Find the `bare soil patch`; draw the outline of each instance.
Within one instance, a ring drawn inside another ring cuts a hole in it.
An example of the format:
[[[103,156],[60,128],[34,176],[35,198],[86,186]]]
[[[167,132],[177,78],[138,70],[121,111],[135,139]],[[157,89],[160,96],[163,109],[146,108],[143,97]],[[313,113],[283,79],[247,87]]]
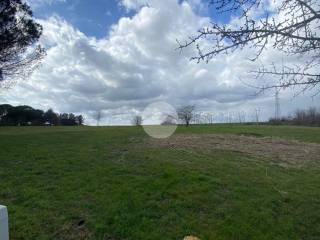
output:
[[[59,231],[54,234],[57,239],[66,240],[85,240],[90,239],[92,235],[89,231],[85,225],[85,221],[83,220],[81,220],[76,222],[67,224],[62,227]]]
[[[290,140],[268,137],[259,137],[259,138],[251,136],[236,135],[200,134],[185,135],[183,134],[177,134],[165,139],[152,139],[148,140],[152,147],[179,149],[185,149],[195,151],[205,152],[217,150],[222,150],[239,152],[250,155],[272,160],[282,165],[291,165],[300,166],[312,162],[320,162],[320,144],[306,143]]]

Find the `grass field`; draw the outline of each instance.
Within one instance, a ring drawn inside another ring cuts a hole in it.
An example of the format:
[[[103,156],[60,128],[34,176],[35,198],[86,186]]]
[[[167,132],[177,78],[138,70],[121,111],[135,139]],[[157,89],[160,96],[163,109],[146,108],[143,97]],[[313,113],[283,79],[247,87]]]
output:
[[[120,240],[129,239],[182,239],[187,235],[195,235],[202,239],[320,239],[320,162],[314,162],[298,167],[293,165],[285,166],[276,163],[276,159],[261,158],[253,155],[231,150],[199,151],[190,149],[158,147],[154,144],[149,144],[148,138],[140,127],[16,127],[10,128],[2,127],[0,131],[0,204],[8,206],[10,221],[10,231],[11,239],[63,239],[67,240],[76,239]],[[175,135],[183,136],[193,134],[233,134],[260,138],[268,136],[311,143],[312,147],[317,148],[320,143],[320,128],[273,126],[227,125],[179,127]]]

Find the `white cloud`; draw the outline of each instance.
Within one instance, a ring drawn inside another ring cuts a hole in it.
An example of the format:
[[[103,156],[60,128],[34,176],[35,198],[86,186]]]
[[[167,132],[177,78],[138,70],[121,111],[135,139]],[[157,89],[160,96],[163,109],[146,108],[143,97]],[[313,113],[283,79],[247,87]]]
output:
[[[149,0],[121,0],[120,5],[121,5],[127,9],[128,10],[137,10],[141,7],[149,3],[151,1]]]
[[[251,114],[256,107],[262,107],[262,116],[269,117],[273,110],[273,97],[264,96],[258,100],[250,96],[253,90],[247,88],[239,81],[240,77],[246,79],[248,70],[256,65],[244,59],[250,55],[250,51],[215,58],[209,64],[201,63],[197,64],[189,61],[190,57],[195,54],[194,49],[187,49],[181,53],[174,50],[177,46],[176,39],[185,39],[210,20],[199,16],[194,13],[194,6],[187,2],[180,4],[175,0],[149,1],[149,6],[143,5],[147,1],[131,0],[123,0],[123,5],[130,9],[137,9],[136,14],[130,18],[123,17],[113,26],[108,35],[102,39],[90,38],[59,17],[54,16],[46,20],[40,20],[45,30],[40,42],[48,48],[46,57],[41,68],[34,73],[30,79],[21,82],[12,89],[4,92],[0,96],[0,101],[15,104],[26,104],[43,109],[50,108],[62,112],[66,111],[85,114],[88,123],[95,123],[91,118],[97,110],[103,110],[105,115],[104,122],[109,124],[116,123],[130,123],[130,116],[142,110],[148,104],[162,99],[175,106],[186,104],[195,104],[199,110],[204,111],[226,112],[233,111],[245,111]],[[279,55],[272,51],[261,58],[271,58]],[[308,99],[303,98],[299,103],[303,106]],[[194,4],[198,2],[193,0]]]
[[[120,3],[120,5],[124,7],[128,10],[139,10],[141,7],[146,6],[157,7],[161,6],[165,6],[166,2],[167,4],[166,0],[161,1],[157,0],[121,0]],[[202,2],[204,1],[200,0],[184,0],[185,3],[189,3],[188,4],[192,9],[200,12],[201,11],[205,9],[205,8],[209,5]]]

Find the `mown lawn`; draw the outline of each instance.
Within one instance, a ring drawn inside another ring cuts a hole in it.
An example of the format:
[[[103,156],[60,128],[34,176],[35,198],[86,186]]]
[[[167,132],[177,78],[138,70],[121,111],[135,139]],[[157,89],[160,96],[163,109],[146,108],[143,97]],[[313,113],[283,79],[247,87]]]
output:
[[[2,128],[0,130],[0,204],[8,206],[10,221],[10,231],[11,239],[66,239],[85,239],[112,240],[135,239],[182,239],[187,235],[195,235],[204,239],[320,239],[320,169],[318,164],[301,168],[279,166],[270,162],[235,152],[219,151],[203,154],[190,151],[150,148],[145,141],[146,136],[140,127],[40,127]],[[273,126],[214,125],[204,126],[178,127],[177,134],[197,133],[244,134],[257,137],[274,136],[309,142],[320,143],[320,128]]]

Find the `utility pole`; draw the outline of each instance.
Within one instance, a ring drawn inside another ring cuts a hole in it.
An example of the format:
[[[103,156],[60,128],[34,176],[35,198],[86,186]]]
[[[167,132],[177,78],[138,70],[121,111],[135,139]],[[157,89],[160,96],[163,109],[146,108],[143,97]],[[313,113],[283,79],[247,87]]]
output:
[[[97,120],[97,126],[101,125],[100,124],[100,121],[102,117],[102,113],[101,110],[99,110],[95,113],[95,117],[94,115],[96,122]]]
[[[238,117],[240,125],[242,123],[242,119],[241,112],[238,112]]]
[[[259,124],[260,118],[259,120],[260,116],[260,112],[261,112],[260,108],[256,108],[255,111],[256,123]]]
[[[277,87],[275,90],[276,91],[275,94],[275,120],[280,120],[281,113],[280,110],[280,104],[279,91]]]

